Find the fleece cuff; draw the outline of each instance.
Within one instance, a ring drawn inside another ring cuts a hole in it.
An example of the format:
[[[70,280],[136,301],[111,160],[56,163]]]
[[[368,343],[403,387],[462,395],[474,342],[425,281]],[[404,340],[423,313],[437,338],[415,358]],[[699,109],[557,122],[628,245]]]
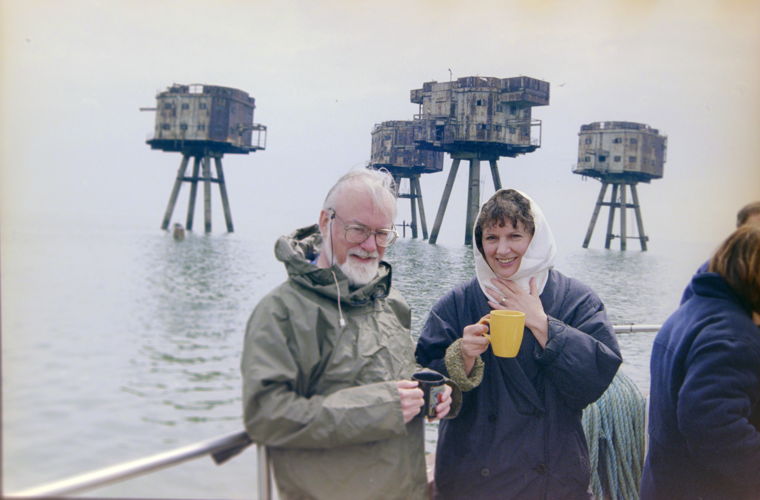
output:
[[[471,390],[479,386],[482,380],[484,371],[484,361],[479,357],[476,358],[475,363],[469,377],[465,374],[464,362],[461,349],[461,345],[462,339],[458,339],[447,348],[444,359],[445,364],[450,379],[454,381],[459,387],[461,391],[466,392]]]

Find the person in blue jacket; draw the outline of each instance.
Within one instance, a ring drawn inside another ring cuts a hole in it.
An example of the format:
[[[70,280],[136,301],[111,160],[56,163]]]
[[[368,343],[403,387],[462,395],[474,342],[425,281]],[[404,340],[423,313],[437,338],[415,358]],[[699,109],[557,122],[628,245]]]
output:
[[[736,221],[736,228],[740,227],[744,225],[753,225],[760,228],[760,201],[755,201],[745,205],[737,212]],[[687,300],[693,293],[690,282],[686,287],[683,293],[680,302],[681,304]],[[695,274],[706,272],[708,267],[709,261],[703,263],[697,270]]]
[[[641,485],[641,499],[760,499],[760,327],[760,228],[746,225],[739,228],[726,239],[710,260],[707,271],[694,276],[691,282],[692,294],[666,321],[654,340],[650,364],[651,382],[649,417],[649,444]]]
[[[581,422],[583,408],[600,397],[611,382],[622,360],[618,345],[602,301],[589,287],[552,269],[556,248],[553,235],[538,205],[522,193],[511,189],[497,191],[482,207],[474,227],[476,277],[446,293],[432,308],[420,333],[416,354],[418,363],[449,375],[465,392],[459,417],[440,423],[435,464],[435,497],[442,499],[589,499],[590,470],[588,450]],[[525,311],[526,328],[517,358],[494,357],[485,334],[488,328],[478,320],[496,308]]]

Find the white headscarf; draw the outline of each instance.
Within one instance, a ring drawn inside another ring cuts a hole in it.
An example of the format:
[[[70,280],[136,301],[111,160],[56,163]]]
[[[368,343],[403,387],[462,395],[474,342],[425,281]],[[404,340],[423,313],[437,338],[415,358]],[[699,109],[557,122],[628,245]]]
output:
[[[556,250],[556,244],[551,230],[540,208],[529,196],[524,193],[517,191],[529,201],[531,211],[534,221],[535,230],[533,236],[525,253],[522,257],[517,272],[508,279],[518,284],[525,291],[530,291],[529,282],[531,277],[536,277],[536,284],[539,295],[543,290],[548,277],[548,272],[553,266]],[[490,295],[485,285],[494,287],[490,280],[498,277],[490,267],[474,241],[473,248],[476,273],[481,289],[488,298],[499,300]],[[503,189],[496,192],[491,199],[504,190]],[[473,229],[474,238],[474,229],[477,222],[477,217]],[[482,211],[482,205],[478,217]]]

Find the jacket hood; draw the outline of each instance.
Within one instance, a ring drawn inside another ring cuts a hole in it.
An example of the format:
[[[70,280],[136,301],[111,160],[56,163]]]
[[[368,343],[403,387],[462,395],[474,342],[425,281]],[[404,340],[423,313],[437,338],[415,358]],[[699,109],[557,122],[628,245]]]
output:
[[[518,284],[523,290],[530,291],[529,282],[531,277],[535,277],[538,294],[542,293],[548,277],[548,272],[553,266],[556,250],[556,244],[551,230],[538,204],[523,192],[517,191],[528,199],[535,226],[535,231],[527,250],[521,259],[520,266],[517,271],[509,280]],[[473,242],[473,249],[476,274],[481,289],[487,297],[491,297],[484,285],[491,285],[490,280],[497,277],[486,261],[484,257],[478,249],[477,244]],[[473,233],[483,208],[484,203],[481,208],[473,226]],[[500,189],[488,201],[504,190]]]
[[[289,235],[281,236],[275,244],[275,257],[283,263],[290,279],[303,286],[311,289],[320,294],[349,305],[361,305],[375,299],[386,297],[390,291],[391,281],[391,265],[384,261],[380,262],[377,276],[367,284],[358,288],[351,287],[347,278],[337,265],[327,268],[319,268],[313,263],[319,255],[322,239],[318,224],[297,229]]]
[[[751,317],[753,311],[750,302],[739,294],[720,274],[713,272],[707,271],[707,266],[703,265],[698,272],[692,278],[690,285],[692,293],[700,296],[733,302],[741,306]]]

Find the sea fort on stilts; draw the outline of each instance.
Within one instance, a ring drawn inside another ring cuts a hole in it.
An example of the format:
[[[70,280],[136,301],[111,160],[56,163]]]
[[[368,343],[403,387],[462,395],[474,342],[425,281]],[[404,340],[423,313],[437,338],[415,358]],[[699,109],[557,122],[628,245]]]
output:
[[[214,85],[198,84],[185,85],[175,84],[156,95],[156,108],[141,108],[142,111],[156,111],[154,136],[146,141],[152,149],[182,153],[182,158],[160,228],[167,231],[182,184],[188,181],[190,188],[185,229],[192,232],[198,183],[203,181],[204,191],[204,232],[211,233],[211,183],[218,184],[227,230],[230,234],[234,229],[222,163],[223,154],[249,154],[266,148],[266,126],[254,123],[255,99],[242,90]],[[188,176],[186,172],[191,158],[193,162],[192,174]],[[216,178],[212,174],[210,163],[213,158],[216,169]]]
[[[579,133],[578,160],[572,171],[576,174],[596,178],[601,182],[601,187],[583,244],[583,249],[588,247],[601,207],[606,205],[609,209],[605,240],[605,248],[609,250],[612,239],[620,238],[620,250],[626,250],[628,238],[626,208],[634,209],[638,232],[638,236],[633,238],[639,239],[642,251],[646,251],[648,238],[645,234],[639,199],[636,186],[640,182],[648,183],[653,179],[662,179],[667,153],[667,138],[657,130],[645,124],[619,121],[605,121],[582,125]],[[617,236],[613,231],[616,210],[619,210],[620,232]],[[609,201],[604,201],[606,190],[612,184]],[[627,202],[626,190],[631,192],[632,203]]]
[[[431,244],[436,244],[461,160],[468,160],[470,164],[467,197],[467,209],[464,244],[472,245],[471,229],[479,208],[480,194],[480,161],[488,161],[495,189],[501,189],[502,185],[497,162],[500,156],[514,157],[535,151],[541,146],[541,121],[532,117],[532,107],[549,105],[550,83],[525,76],[506,78],[469,76],[446,82],[426,81],[421,88],[411,90],[410,101],[420,106],[412,121],[388,121],[376,125],[372,133],[372,155],[370,165],[375,168],[385,167],[397,178],[410,178],[410,191],[408,195],[412,203],[412,235],[417,238],[415,204],[418,200],[424,238]],[[449,153],[453,161],[431,233],[428,238],[418,174],[442,171],[442,153]]]

